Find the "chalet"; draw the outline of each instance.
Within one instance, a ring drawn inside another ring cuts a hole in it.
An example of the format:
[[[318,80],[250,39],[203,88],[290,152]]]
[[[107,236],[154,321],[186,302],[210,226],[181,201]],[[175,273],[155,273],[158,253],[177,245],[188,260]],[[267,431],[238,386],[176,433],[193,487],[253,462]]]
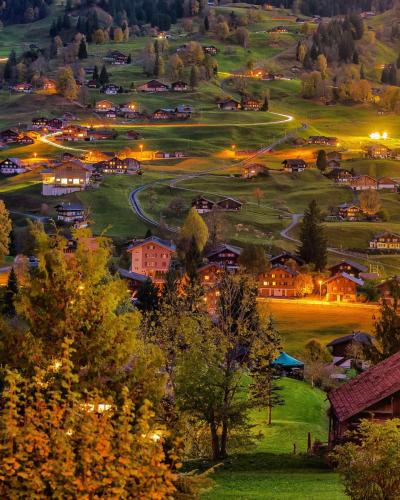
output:
[[[126,116],[132,113],[136,113],[138,110],[137,104],[134,102],[130,102],[122,104],[119,107],[119,112]]]
[[[108,85],[104,85],[101,89],[100,92],[105,94],[108,95],[116,95],[121,91],[121,87],[113,84],[106,84]]]
[[[179,104],[175,109],[175,114],[180,118],[189,118],[193,113],[193,108],[191,105],[183,104]]]
[[[395,295],[394,290],[397,294],[397,289],[400,285],[400,277],[396,276],[391,278],[384,281],[377,285],[381,297],[381,301],[389,304],[393,304],[395,300]]]
[[[336,363],[344,358],[349,358],[349,352],[353,346],[358,346],[362,348],[366,348],[371,346],[373,341],[373,337],[369,334],[357,331],[349,335],[343,336],[335,339],[326,345],[333,357],[333,362]],[[351,369],[351,366],[347,367]]]
[[[224,268],[217,263],[212,262],[202,266],[198,270],[198,274],[201,284],[203,288],[205,297],[204,298],[207,307],[207,311],[212,314],[216,311],[218,300],[220,294],[219,285],[222,277],[224,273]]]
[[[270,263],[272,267],[279,266],[283,266],[298,270],[305,265],[304,260],[299,257],[295,254],[288,252],[284,252],[280,254],[271,258],[270,259]]]
[[[42,85],[42,89],[47,92],[51,93],[56,92],[56,83],[54,80],[45,78],[43,81]]]
[[[0,174],[5,175],[12,175],[24,173],[28,170],[27,169],[23,164],[20,159],[16,158],[6,158],[0,162]]]
[[[113,50],[108,52],[106,56],[104,58],[105,61],[109,62],[114,65],[124,65],[129,63],[129,56],[128,56],[121,52],[117,50]]]
[[[369,242],[369,249],[386,250],[400,250],[400,235],[398,234],[387,231],[385,231],[375,235]]]
[[[32,128],[36,129],[40,129],[47,128],[48,124],[48,119],[44,117],[40,117],[36,118],[33,118],[32,121]]]
[[[381,144],[374,144],[367,146],[365,149],[365,155],[367,158],[374,159],[386,159],[390,156],[391,150],[387,147]]]
[[[63,127],[60,135],[57,135],[56,138],[57,141],[84,141],[87,136],[87,128],[79,125],[75,125],[71,124]]]
[[[337,183],[348,183],[354,177],[352,172],[348,170],[340,168],[334,168],[334,169],[327,173],[326,176],[327,177]]]
[[[156,282],[163,282],[163,277],[170,267],[171,260],[176,251],[176,247],[172,242],[163,240],[155,236],[152,236],[143,240],[133,242],[128,249],[128,251],[131,255],[131,263],[130,272],[138,273],[149,277]]]
[[[159,109],[153,112],[151,116],[152,120],[171,120],[175,118],[175,110],[173,109],[169,109],[163,108],[165,109]]]
[[[219,244],[208,252],[205,256],[209,262],[217,263],[225,269],[230,270],[228,271],[236,270],[238,266],[238,259],[242,251],[242,248],[227,244]]]
[[[233,99],[229,98],[230,99],[225,99],[218,101],[218,107],[220,110],[229,111],[234,111],[239,110],[241,107],[241,103]]]
[[[117,115],[115,110],[108,110],[110,111],[106,111],[104,115],[106,117],[104,118],[110,119],[114,119],[118,116]]]
[[[343,272],[351,276],[358,278],[360,277],[360,273],[365,273],[369,269],[365,266],[351,260],[346,259],[328,268],[332,277],[336,275]]]
[[[71,161],[64,163],[53,169],[45,169],[42,173],[42,196],[54,196],[66,194],[86,189],[89,184],[91,173],[89,169],[88,169],[78,162]]]
[[[378,186],[378,183],[376,179],[368,175],[360,175],[355,177],[353,177],[349,182],[349,186],[355,191],[370,190],[376,190]]]
[[[240,211],[242,207],[243,203],[235,199],[231,198],[228,197],[216,203],[216,206],[223,210],[230,211]]]
[[[62,203],[56,206],[55,208],[57,212],[57,220],[66,223],[71,223],[80,222],[84,221],[86,216],[85,214],[85,210],[83,206],[77,203],[71,203]]]
[[[204,53],[213,56],[217,55],[218,51],[218,48],[213,45],[205,45],[207,46],[202,46]]]
[[[5,130],[0,132],[0,140],[4,143],[6,144],[17,143],[18,139],[19,138],[21,134],[15,130],[9,129]]]
[[[331,446],[341,443],[346,437],[347,432],[356,429],[362,419],[368,419],[379,423],[389,419],[400,418],[400,351],[347,382],[338,388],[327,394],[330,404],[329,416],[330,420],[329,427],[329,442]]]
[[[169,90],[169,86],[157,80],[152,80],[138,87],[137,90],[141,92],[164,92]]]
[[[243,97],[241,104],[241,108],[246,111],[260,111],[263,105],[263,101],[258,100],[250,97],[245,97],[244,99]]]
[[[307,165],[305,161],[302,159],[287,159],[282,162],[282,164],[286,172],[302,172],[306,169]]]
[[[299,274],[297,271],[285,265],[277,264],[268,271],[259,275],[258,294],[261,297],[296,297],[296,279]]]
[[[133,158],[127,158],[121,159],[117,157],[112,158],[112,159],[99,162],[94,165],[95,171],[106,174],[133,174],[139,172],[141,167],[140,162]]]
[[[379,179],[378,180],[378,189],[381,190],[385,189],[386,190],[396,191],[399,183],[389,177],[383,177]]]
[[[197,198],[192,201],[192,207],[195,207],[196,211],[200,214],[206,213],[211,211],[214,208],[215,204],[214,202],[208,199],[203,196],[198,196]]]
[[[95,128],[88,128],[85,140],[93,142],[93,141],[108,140],[113,140],[117,137],[117,133],[115,130],[107,128],[103,129]]]
[[[12,92],[19,93],[29,94],[33,92],[33,88],[31,84],[24,82],[23,83],[19,83],[12,86],[11,89]]]
[[[95,89],[98,88],[99,84],[97,80],[90,79],[92,80],[87,81],[86,86],[91,89]]]
[[[338,302],[355,302],[357,299],[357,287],[361,286],[364,284],[363,280],[356,278],[345,272],[341,272],[330,278],[325,282],[326,290],[326,300],[329,302],[337,301]]]
[[[362,212],[359,206],[355,204],[351,203],[344,203],[340,205],[337,207],[338,214],[341,220],[350,221],[355,221],[359,219],[362,214]]]
[[[266,172],[268,170],[267,169],[264,165],[256,163],[245,165],[242,168],[242,177],[246,179],[249,179],[257,176]]]
[[[107,100],[103,100],[96,102],[95,109],[95,111],[98,113],[106,113],[110,111],[115,111],[115,107],[113,103],[111,101]]]
[[[171,84],[171,87],[172,91],[177,92],[186,92],[189,90],[189,86],[186,82],[182,81],[176,81]]]
[[[51,118],[53,119],[49,119],[47,123],[47,128],[54,131],[56,130],[60,130],[63,126],[63,122],[61,119],[57,118]]]
[[[308,140],[309,145],[310,144],[315,144],[328,146],[337,147],[339,141],[336,137],[316,136],[310,136]]]

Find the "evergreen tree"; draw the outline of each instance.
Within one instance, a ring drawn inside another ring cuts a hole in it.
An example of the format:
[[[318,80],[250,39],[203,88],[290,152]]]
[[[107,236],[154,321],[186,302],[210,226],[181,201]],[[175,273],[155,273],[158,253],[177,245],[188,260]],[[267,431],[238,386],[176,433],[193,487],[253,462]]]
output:
[[[324,227],[322,223],[322,216],[316,201],[312,200],[306,210],[301,224],[300,237],[301,244],[298,250],[298,255],[308,264],[314,264],[315,270],[317,271],[321,271],[325,268],[327,261],[327,241],[325,236]]]
[[[105,65],[103,65],[98,79],[100,84],[103,85],[107,84],[109,81],[109,76],[106,68]]]
[[[323,172],[326,170],[327,166],[327,156],[325,150],[319,150],[317,154],[317,158],[316,163],[318,169],[322,172]]]
[[[158,308],[159,300],[158,291],[150,278],[149,278],[139,286],[136,297],[137,301],[137,306],[140,311],[145,312],[155,312]]]
[[[4,313],[10,316],[14,316],[15,314],[14,300],[19,291],[19,288],[17,276],[13,266],[9,275],[4,297]]]
[[[95,65],[93,71],[92,79],[97,82],[99,82],[99,76],[98,69],[97,65]]]
[[[269,102],[268,95],[265,95],[263,104],[261,108],[262,111],[269,111]]]
[[[209,22],[208,16],[206,15],[204,19],[204,28],[206,32],[208,32],[210,27]]]
[[[11,83],[15,81],[16,75],[16,70],[17,60],[15,50],[13,49],[10,53],[8,59],[4,68],[4,80]]]
[[[86,41],[82,38],[82,39],[80,43],[78,53],[78,57],[80,60],[87,59],[88,56],[87,49]]]

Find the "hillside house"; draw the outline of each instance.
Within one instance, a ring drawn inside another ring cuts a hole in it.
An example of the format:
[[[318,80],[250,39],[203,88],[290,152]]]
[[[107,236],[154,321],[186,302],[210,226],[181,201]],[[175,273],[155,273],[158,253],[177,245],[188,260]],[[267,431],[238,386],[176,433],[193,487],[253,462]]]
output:
[[[6,144],[16,143],[21,134],[15,130],[9,129],[5,130],[0,132],[0,141]]]
[[[328,173],[327,172],[326,177],[332,180],[337,183],[349,183],[353,177],[354,177],[352,172],[348,170],[341,168],[335,168]]]
[[[66,223],[70,223],[81,222],[85,220],[86,216],[84,207],[80,204],[67,202],[69,203],[64,203],[58,204],[55,208],[57,212],[57,220]]]
[[[337,365],[340,363],[340,366],[344,368],[349,369],[353,367],[351,351],[354,347],[363,349],[371,346],[374,338],[369,334],[357,331],[351,334],[337,338],[327,344],[327,348],[333,357],[333,363]],[[347,365],[343,364],[347,361]]]
[[[279,266],[277,265],[289,267],[292,269],[298,270],[306,264],[302,259],[295,254],[288,252],[284,252],[276,256],[271,257],[269,261],[272,267]]]
[[[110,110],[108,111],[104,114],[105,118],[110,119],[115,119],[117,116],[117,114],[115,110]]]
[[[361,419],[367,419],[378,423],[395,418],[400,418],[400,351],[390,357],[367,370],[338,388],[327,394],[330,403],[329,416],[329,442],[331,446],[341,443],[345,440],[347,432],[356,429]]]
[[[230,98],[228,99],[219,100],[217,104],[219,109],[225,111],[233,111],[240,110],[241,106],[240,102]]]
[[[48,124],[48,119],[44,117],[37,117],[32,119],[32,128],[35,129],[42,129],[47,128]]]
[[[302,172],[306,169],[307,165],[305,161],[302,159],[287,159],[282,162],[282,164],[285,172]]]
[[[242,168],[242,177],[246,179],[249,179],[257,176],[266,172],[267,168],[263,165],[258,163],[254,163],[252,164],[244,165]]]
[[[391,150],[387,147],[385,145],[379,144],[371,144],[365,148],[365,155],[367,158],[374,159],[386,159],[390,156]]]
[[[132,115],[136,115],[138,112],[138,107],[136,103],[134,102],[129,102],[127,103],[121,104],[118,109],[119,114],[120,114],[125,117],[128,118]]]
[[[361,209],[358,205],[351,203],[343,203],[337,207],[337,211],[339,216],[341,220],[350,221],[355,221],[359,220],[363,213]]]
[[[334,147],[337,147],[339,142],[337,138],[336,137],[318,136],[310,136],[308,140],[308,144],[322,145]]]
[[[110,84],[105,85],[101,88],[100,92],[105,94],[108,95],[117,95],[120,91],[121,87],[118,86],[110,83]]]
[[[350,187],[355,191],[370,190],[370,189],[375,190],[378,188],[378,183],[376,179],[368,175],[358,175],[360,176],[353,177],[349,182]]]
[[[77,162],[71,161],[69,162],[63,163],[53,169],[46,169],[41,172],[42,176],[42,196],[57,196],[83,190],[86,189],[89,184],[91,174],[90,170]]]
[[[379,179],[378,180],[378,189],[381,190],[386,190],[397,191],[397,190],[399,183],[391,178],[389,177],[383,177]]]
[[[150,81],[137,87],[138,92],[164,92],[169,90],[169,86],[157,80],[152,80]]]
[[[203,196],[198,196],[197,198],[192,201],[192,207],[195,207],[196,211],[200,214],[207,213],[209,212],[214,208],[215,204],[214,202],[208,199]]]
[[[241,108],[246,111],[260,111],[263,105],[263,101],[249,97],[244,97],[241,102]]]
[[[151,116],[151,119],[156,121],[163,120],[171,120],[175,118],[175,110],[173,109],[169,109],[163,108],[165,109],[159,109],[153,112]]]
[[[98,113],[106,113],[110,111],[115,111],[115,107],[113,103],[111,101],[107,100],[101,100],[95,103],[95,111]]]
[[[6,158],[0,162],[0,174],[5,175],[13,175],[25,173],[27,169],[19,158]]]
[[[208,252],[205,256],[209,262],[220,264],[219,265],[223,268],[229,271],[235,271],[238,267],[238,259],[242,251],[242,248],[235,246],[227,244],[219,244]]]
[[[202,266],[198,269],[198,274],[200,282],[204,290],[206,306],[207,306],[207,311],[211,314],[215,313],[218,301],[218,297],[220,296],[219,284],[223,275],[224,271],[223,267],[216,263],[209,263]]]
[[[218,48],[213,45],[204,45],[206,46],[202,46],[204,53],[213,56],[217,55],[218,51]]]
[[[269,271],[261,274],[258,279],[258,293],[259,297],[290,297],[292,298],[296,296],[296,279],[299,274],[299,272],[285,265],[277,264]]]
[[[163,282],[164,275],[169,269],[172,257],[176,254],[176,246],[170,241],[166,241],[154,236],[149,236],[151,237],[139,241],[135,241],[129,246],[128,251],[131,255],[131,263],[130,272],[137,273],[151,278],[154,282],[158,283]]]
[[[242,207],[243,203],[235,199],[231,198],[228,197],[216,203],[216,206],[223,210],[230,211],[240,211]]]
[[[380,293],[381,301],[393,305],[395,299],[394,295],[394,291],[400,284],[400,277],[396,276],[391,278],[384,281],[377,285],[377,287]]]
[[[117,133],[115,130],[107,128],[105,129],[93,128],[89,128],[91,129],[87,129],[87,132],[85,140],[93,142],[94,141],[108,140],[112,140],[116,139],[117,135]]]
[[[343,272],[351,276],[358,278],[360,277],[360,273],[365,273],[369,270],[367,267],[351,260],[347,259],[339,262],[329,267],[328,269],[331,275],[334,276]]]
[[[121,52],[117,50],[112,50],[107,53],[107,54],[103,59],[113,65],[123,65],[128,64],[129,60],[129,56],[128,56]]]
[[[400,250],[400,235],[389,231],[384,231],[377,234],[370,240],[369,247],[370,249],[385,250],[393,250],[397,251]]]
[[[75,125],[71,124],[66,126],[62,128],[61,134],[56,136],[56,141],[82,141],[86,139],[88,131],[87,128],[79,125]]]
[[[341,272],[330,278],[325,282],[326,292],[326,300],[329,302],[356,302],[357,298],[357,287],[364,285],[364,281],[360,279],[350,275],[345,272]]]
[[[186,82],[182,81],[176,81],[171,84],[171,87],[172,91],[177,92],[186,92],[189,90],[189,86]]]
[[[94,164],[94,167],[97,172],[107,174],[137,174],[140,170],[141,166],[140,162],[133,158],[127,158],[121,159],[117,157],[110,158],[111,159],[98,162],[99,163]]]
[[[33,92],[33,88],[31,84],[24,82],[13,85],[11,88],[11,91],[15,93],[20,93],[29,94]]]

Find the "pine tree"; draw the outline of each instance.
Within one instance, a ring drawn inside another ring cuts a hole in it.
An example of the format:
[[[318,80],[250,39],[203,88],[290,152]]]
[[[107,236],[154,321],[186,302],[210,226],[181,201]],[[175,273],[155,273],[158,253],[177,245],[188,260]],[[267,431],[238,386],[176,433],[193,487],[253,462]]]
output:
[[[326,170],[327,166],[327,156],[325,150],[319,150],[317,154],[317,158],[316,163],[318,169],[322,172],[323,172]]]
[[[95,65],[93,71],[92,79],[97,82],[99,82],[99,76],[98,69],[97,65]]]
[[[322,223],[322,216],[316,201],[312,200],[309,205],[308,209],[305,210],[304,216],[301,224],[300,237],[301,244],[298,250],[298,255],[308,264],[314,264],[315,270],[317,271],[321,271],[325,268],[327,261],[327,241],[325,236],[324,227]]]
[[[99,82],[101,85],[105,85],[106,84],[109,82],[109,76],[106,68],[104,64],[101,70],[99,78]]]
[[[269,111],[269,102],[268,95],[265,95],[263,104],[261,108],[262,111]]]
[[[208,16],[206,15],[204,19],[204,28],[206,32],[208,32],[210,27],[209,22]]]
[[[13,49],[10,53],[8,59],[4,68],[4,79],[9,82],[13,82],[15,80],[16,74],[16,70],[17,60],[15,50]]]
[[[78,57],[80,60],[87,59],[88,56],[87,49],[86,41],[82,38],[82,39],[80,43],[78,53]]]
[[[157,289],[154,285],[151,279],[149,278],[140,285],[138,289],[136,297],[137,301],[137,306],[140,311],[145,312],[153,312],[157,310],[159,302],[159,298]]]
[[[10,316],[14,316],[15,314],[14,300],[19,290],[19,286],[17,276],[13,266],[9,274],[9,275],[4,298],[4,313]]]

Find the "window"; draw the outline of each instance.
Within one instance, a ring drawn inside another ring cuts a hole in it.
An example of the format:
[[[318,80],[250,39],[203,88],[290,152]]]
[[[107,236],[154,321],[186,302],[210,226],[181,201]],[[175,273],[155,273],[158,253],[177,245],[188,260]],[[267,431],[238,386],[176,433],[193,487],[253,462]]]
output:
[[[209,275],[205,275],[204,277],[205,281],[209,281],[210,278]]]
[[[263,284],[264,286],[268,286],[269,284],[269,282],[268,281],[264,281]]]
[[[274,280],[272,283],[272,286],[276,286],[276,282]]]
[[[272,274],[271,277],[274,278],[277,276],[274,274]]]

